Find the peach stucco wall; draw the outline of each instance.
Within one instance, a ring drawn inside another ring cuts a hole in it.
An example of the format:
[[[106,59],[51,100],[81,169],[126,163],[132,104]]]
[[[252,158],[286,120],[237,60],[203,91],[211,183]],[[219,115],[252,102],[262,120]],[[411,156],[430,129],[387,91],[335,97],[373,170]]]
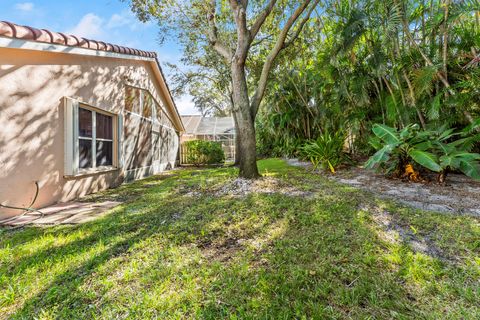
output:
[[[165,102],[161,89],[155,79],[150,62],[116,58],[84,56],[80,55],[5,48],[0,48],[0,203],[15,206],[29,206],[35,191],[35,180],[40,184],[40,194],[34,206],[38,208],[57,202],[68,201],[92,192],[114,186],[122,182],[121,170],[104,174],[98,174],[76,178],[64,179],[64,144],[63,97],[73,97],[92,106],[116,113],[122,112],[124,104],[125,83],[148,89],[160,101]],[[0,219],[20,212],[0,209]]]

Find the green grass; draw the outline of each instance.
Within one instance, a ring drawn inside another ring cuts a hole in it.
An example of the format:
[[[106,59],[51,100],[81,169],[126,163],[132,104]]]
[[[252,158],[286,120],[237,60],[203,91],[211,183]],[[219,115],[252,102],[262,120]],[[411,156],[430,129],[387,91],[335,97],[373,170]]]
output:
[[[480,318],[480,224],[478,219],[426,212],[402,207],[352,188],[335,183],[299,168],[288,167],[282,160],[272,159],[258,162],[263,175],[274,177],[299,190],[313,192],[313,196],[302,197],[279,194],[252,193],[245,197],[217,196],[211,191],[237,176],[234,168],[180,170],[164,176],[153,177],[95,195],[92,199],[122,199],[126,202],[101,219],[78,226],[32,227],[19,230],[0,229],[0,318],[27,319],[114,319],[180,319],[189,318],[212,319],[325,319],[476,319]],[[386,240],[373,215],[374,210],[387,210],[419,237],[428,238],[448,259],[440,259],[413,251],[408,242]],[[192,190],[202,192],[201,196],[188,194]]]

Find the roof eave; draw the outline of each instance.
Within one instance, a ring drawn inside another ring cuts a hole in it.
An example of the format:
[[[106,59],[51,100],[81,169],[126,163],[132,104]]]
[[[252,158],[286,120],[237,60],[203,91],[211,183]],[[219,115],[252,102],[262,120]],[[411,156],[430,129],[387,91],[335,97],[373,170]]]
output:
[[[156,68],[159,72],[160,74],[161,82],[165,87],[170,105],[172,113],[175,115],[175,119],[179,128],[177,128],[179,132],[185,132],[185,128],[177,107],[174,100],[164,74],[160,64],[157,57],[156,59],[155,57],[154,62],[152,60],[152,64],[154,63]]]
[[[155,57],[148,57],[136,55],[132,55],[110,51],[98,50],[88,48],[67,46],[60,44],[55,44],[22,39],[5,37],[0,36],[0,47],[37,51],[45,51],[57,53],[63,53],[96,57],[102,57],[133,60],[149,61],[155,72],[158,82],[163,89],[167,99],[167,104],[171,112],[174,116],[178,132],[184,132],[185,130],[184,126],[177,108],[172,96],[162,69],[157,58]]]

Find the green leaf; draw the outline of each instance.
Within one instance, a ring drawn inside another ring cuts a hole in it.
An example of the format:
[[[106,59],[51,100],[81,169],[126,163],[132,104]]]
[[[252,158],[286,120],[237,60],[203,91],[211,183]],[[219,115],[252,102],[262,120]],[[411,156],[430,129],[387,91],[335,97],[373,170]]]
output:
[[[474,145],[474,143],[478,141],[480,139],[480,135],[475,135],[468,137],[459,139],[449,143],[448,146],[450,146],[455,149],[456,148],[458,147],[462,149],[460,150],[468,151],[472,149]]]
[[[393,149],[394,147],[391,145],[385,145],[384,147],[379,150],[372,156],[369,159],[365,164],[365,168],[367,169],[371,169],[375,167],[376,165],[380,163],[385,162],[389,159],[390,153]]]
[[[427,114],[429,120],[438,120],[440,117],[440,113],[441,103],[440,99],[443,94],[444,93],[436,95],[431,104]]]
[[[433,89],[433,83],[435,79],[437,72],[437,66],[426,66],[416,70],[414,74],[414,87],[416,91],[416,96],[419,97],[425,93],[430,93]]]
[[[438,161],[437,157],[433,154],[428,152],[423,151],[414,149],[410,149],[408,153],[411,158],[416,162],[422,166],[428,169],[433,171],[438,172],[442,170],[442,167],[437,163]]]
[[[462,167],[464,167],[463,162],[468,162],[472,164],[472,166],[474,166],[476,161],[480,160],[480,154],[476,153],[462,152],[453,152],[453,153],[446,155],[440,157],[440,163],[443,168],[449,167],[454,169],[458,169],[462,171]]]
[[[426,141],[413,145],[414,149],[424,151],[428,150],[432,148],[432,143],[430,141]]]
[[[448,144],[443,143],[438,141],[434,141],[435,147],[442,153],[446,155],[452,153],[455,149],[455,147]]]
[[[480,160],[480,154],[476,153],[462,152],[455,152],[451,154],[454,157],[459,158],[463,161],[469,161]]]
[[[399,132],[399,134],[400,138],[404,140],[412,136],[412,127],[408,126],[404,128]]]
[[[385,99],[385,101],[386,117],[389,122],[392,123],[396,120],[397,116],[397,106],[394,98],[390,95]]]
[[[327,160],[328,166],[331,172],[331,173],[335,173],[335,169],[334,168],[330,161]]]
[[[465,133],[471,133],[480,128],[480,118],[478,118],[471,124],[461,131],[463,131]]]
[[[375,124],[372,129],[372,130],[376,136],[377,136],[381,139],[389,144],[397,144],[401,142],[400,138],[398,136],[397,130],[395,129],[382,124]]]
[[[442,168],[452,167],[452,168],[456,167],[456,163],[455,158],[449,155],[444,155],[439,158],[440,164]]]
[[[471,161],[461,161],[460,164],[460,170],[466,175],[476,180],[480,180],[480,164],[477,163],[479,162]]]
[[[383,146],[383,145],[380,139],[376,136],[371,136],[368,141],[369,144],[376,150],[380,150]]]
[[[409,139],[409,143],[410,145],[414,145],[424,143],[428,141],[431,141],[432,132],[428,131],[417,131],[413,137]]]
[[[438,140],[442,141],[450,139],[452,136],[459,135],[459,133],[453,133],[455,129],[451,128],[453,129],[449,129],[442,132],[438,138]]]

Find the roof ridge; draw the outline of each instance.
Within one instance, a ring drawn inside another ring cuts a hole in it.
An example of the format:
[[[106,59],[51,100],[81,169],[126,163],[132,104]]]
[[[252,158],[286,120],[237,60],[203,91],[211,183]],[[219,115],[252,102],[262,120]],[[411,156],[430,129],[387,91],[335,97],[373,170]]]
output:
[[[46,43],[56,44],[74,47],[79,47],[88,49],[105,51],[151,58],[157,58],[157,53],[152,51],[145,51],[113,44],[71,35],[67,35],[61,32],[56,32],[45,29],[39,29],[28,26],[23,26],[6,21],[0,21],[0,37],[4,37]]]

